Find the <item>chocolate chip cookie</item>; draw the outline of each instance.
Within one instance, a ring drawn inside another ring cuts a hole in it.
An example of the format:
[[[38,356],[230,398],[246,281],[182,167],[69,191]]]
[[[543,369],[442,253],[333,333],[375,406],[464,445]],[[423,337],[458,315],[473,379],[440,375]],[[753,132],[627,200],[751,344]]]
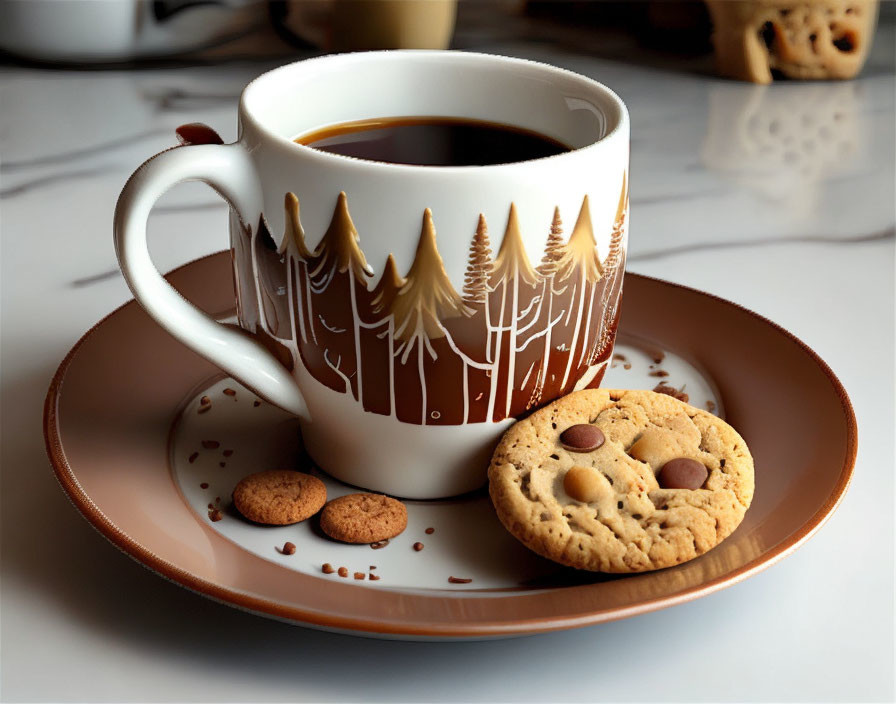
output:
[[[753,461],[745,442],[731,426],[713,415],[664,394],[647,391],[619,391],[596,389],[571,393],[512,426],[497,447],[489,469],[489,491],[500,520],[511,533],[532,550],[552,560],[580,569],[618,573],[642,572],[679,564],[705,553],[733,532],[751,503],[754,489]]]

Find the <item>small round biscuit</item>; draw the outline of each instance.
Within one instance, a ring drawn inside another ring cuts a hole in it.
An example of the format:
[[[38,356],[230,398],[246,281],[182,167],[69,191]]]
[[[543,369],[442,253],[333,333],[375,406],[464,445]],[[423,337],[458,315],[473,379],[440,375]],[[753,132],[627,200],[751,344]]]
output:
[[[372,543],[393,538],[401,533],[407,527],[407,509],[403,503],[393,498],[377,494],[359,493],[344,496],[334,499],[325,506],[321,514],[320,523],[322,530],[333,539],[348,543]]]
[[[290,470],[270,470],[252,474],[242,479],[235,488],[232,495],[234,506],[244,517],[253,522],[272,525],[286,525],[303,521],[317,513],[326,502],[326,488],[322,481],[310,475]]]
[[[647,391],[620,391],[597,389],[570,393],[509,428],[494,453],[489,470],[489,491],[498,516],[508,531],[533,551],[557,562],[580,569],[617,573],[643,572],[679,564],[705,553],[732,533],[742,520],[754,493],[754,463],[745,442],[733,428],[717,417],[664,394]],[[566,430],[585,424],[596,426],[606,440],[597,447],[588,442],[580,427],[575,434]],[[581,448],[569,444],[582,435]]]

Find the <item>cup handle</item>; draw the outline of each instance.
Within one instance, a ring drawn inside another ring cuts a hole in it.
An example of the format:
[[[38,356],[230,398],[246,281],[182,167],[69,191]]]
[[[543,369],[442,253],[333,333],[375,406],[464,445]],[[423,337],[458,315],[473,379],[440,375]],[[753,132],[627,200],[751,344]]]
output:
[[[120,268],[135,298],[151,317],[178,340],[231,375],[268,401],[298,416],[309,419],[307,406],[291,374],[264,346],[244,333],[217,322],[182,297],[162,276],[154,266],[148,248],[146,226],[148,216],[157,199],[172,186],[187,180],[200,180],[209,184],[240,214],[260,212],[261,198],[259,182],[249,155],[239,144],[221,145],[206,144],[173,148],[157,155],[146,162],[131,176],[118,199],[114,219],[115,246]]]

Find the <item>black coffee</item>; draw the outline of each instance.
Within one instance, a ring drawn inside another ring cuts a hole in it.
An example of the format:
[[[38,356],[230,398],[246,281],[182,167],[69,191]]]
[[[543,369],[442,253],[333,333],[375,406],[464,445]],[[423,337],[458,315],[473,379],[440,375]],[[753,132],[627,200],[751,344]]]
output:
[[[336,124],[299,137],[295,141],[322,151],[370,160],[400,164],[432,166],[480,166],[518,162],[550,156],[570,151],[569,147],[545,135],[513,126],[469,119],[445,117],[398,117],[364,120]]]

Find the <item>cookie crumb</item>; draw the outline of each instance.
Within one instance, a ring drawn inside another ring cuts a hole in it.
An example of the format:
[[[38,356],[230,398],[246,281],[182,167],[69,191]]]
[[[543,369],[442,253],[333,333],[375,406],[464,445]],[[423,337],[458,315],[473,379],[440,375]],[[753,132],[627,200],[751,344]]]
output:
[[[627,362],[623,364],[623,369],[625,370],[629,370],[632,368],[632,364],[629,362]]]
[[[370,565],[369,568],[369,570],[375,570],[377,568],[376,565]]]
[[[348,571],[346,567],[339,567],[337,572],[339,577],[346,578],[347,578],[348,574]]]
[[[433,527],[429,527],[425,529],[425,533],[428,535],[432,534],[435,532],[435,528]]]
[[[257,407],[261,405],[261,403],[259,400],[255,400],[253,404],[253,407]]]
[[[324,574],[331,574],[335,572],[336,571],[330,563],[324,563],[321,569]]]
[[[361,572],[354,572],[353,576],[355,580],[364,580],[365,578],[365,573]]]
[[[236,396],[236,392],[234,389],[230,388],[226,388],[223,390],[223,394],[233,397]]]
[[[213,522],[217,522],[222,520],[223,516],[222,512],[217,508],[211,507],[208,513],[208,518]]]
[[[669,385],[664,382],[660,382],[653,390],[655,392],[665,394],[686,403],[689,401],[689,395],[682,390],[677,389]]]
[[[372,581],[377,581],[381,579],[380,576],[371,573],[368,578]]]
[[[423,543],[419,542],[415,542],[412,547],[414,551],[418,552],[423,550],[425,548],[424,547]]]
[[[200,443],[204,449],[217,449],[220,445],[219,441],[209,440],[204,440]]]
[[[205,395],[201,397],[200,401],[200,405],[203,406],[209,405],[211,404],[211,400],[209,396]]]
[[[284,543],[284,544],[280,551],[283,555],[293,555],[296,551],[296,547],[294,543],[288,541]]]
[[[714,412],[716,409],[716,404],[711,400],[707,400],[706,403],[706,407],[709,412]]]
[[[449,576],[448,582],[454,584],[467,584],[473,582],[472,578],[458,578],[453,576]]]
[[[647,374],[652,377],[659,377],[661,378],[669,376],[669,372],[661,369],[656,370],[652,371]]]
[[[203,489],[208,489],[209,485],[207,482],[203,482],[201,483],[200,484],[200,488]]]
[[[188,459],[189,463],[194,463],[197,458],[198,458],[199,454],[198,452],[193,452],[189,457]]]
[[[375,550],[384,548],[391,542],[387,539],[385,540],[378,541],[370,543],[370,547]]]

